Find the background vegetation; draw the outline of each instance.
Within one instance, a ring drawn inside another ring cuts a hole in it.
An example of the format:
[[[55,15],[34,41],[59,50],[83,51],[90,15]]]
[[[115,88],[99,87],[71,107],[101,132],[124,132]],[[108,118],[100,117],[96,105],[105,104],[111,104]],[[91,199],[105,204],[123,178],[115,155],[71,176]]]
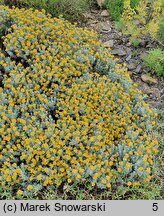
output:
[[[158,48],[157,49],[153,49],[149,50],[147,55],[145,56],[143,60],[144,60],[145,65],[149,67],[157,76],[164,76],[164,51]]]
[[[0,0],[0,3],[5,4],[10,6],[14,5],[20,7],[24,7],[28,8],[32,7],[36,9],[43,9],[48,13],[55,17],[62,15],[67,19],[72,20],[79,18],[84,12],[88,11],[90,7],[93,2],[93,0]]]
[[[124,1],[122,0],[106,0],[104,4],[105,6],[108,10],[110,15],[114,21],[120,21],[123,11]],[[137,6],[140,0],[131,0],[131,7],[134,8]]]
[[[124,34],[129,34],[131,37],[131,42],[144,35],[149,35],[163,42],[164,38],[164,32],[163,28],[164,24],[163,14],[164,0],[152,0],[148,2],[149,1],[133,0],[129,1],[125,0],[106,0],[104,5],[107,9],[108,10],[110,15],[115,22],[116,20],[116,26],[118,26],[120,30],[122,30]]]

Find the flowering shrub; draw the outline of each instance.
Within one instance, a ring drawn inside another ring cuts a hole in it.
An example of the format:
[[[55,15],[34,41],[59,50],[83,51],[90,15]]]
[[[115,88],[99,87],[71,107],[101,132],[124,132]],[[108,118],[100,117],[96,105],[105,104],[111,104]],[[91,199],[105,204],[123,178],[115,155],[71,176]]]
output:
[[[157,151],[157,141],[152,139],[150,133],[153,123],[153,110],[144,102],[141,94],[130,78],[124,65],[117,64],[108,50],[102,46],[94,32],[79,28],[62,19],[52,18],[43,11],[19,9],[10,9],[5,6],[0,6],[0,20],[1,30],[0,71],[3,78],[0,90],[0,180],[1,186],[9,185],[16,189],[19,195],[32,193],[41,190],[43,186],[54,185],[58,186],[66,183],[90,181],[92,185],[101,188],[111,188],[120,184],[131,186],[136,186],[150,181],[154,164],[154,155]]]

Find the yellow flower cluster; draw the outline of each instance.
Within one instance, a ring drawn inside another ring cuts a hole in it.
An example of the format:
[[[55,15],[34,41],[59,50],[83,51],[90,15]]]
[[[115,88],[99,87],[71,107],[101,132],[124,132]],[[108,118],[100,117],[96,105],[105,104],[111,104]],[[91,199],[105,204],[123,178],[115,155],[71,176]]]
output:
[[[122,180],[129,185],[139,185],[139,182],[146,182],[150,179],[154,156],[157,151],[157,141],[148,136],[151,129],[153,112],[144,102],[140,93],[130,79],[125,66],[116,64],[111,54],[97,40],[95,33],[72,25],[63,19],[51,18],[43,12],[21,9],[11,9],[0,5],[0,15],[2,22],[7,23],[3,28],[9,27],[3,31],[3,43],[0,52],[0,68],[3,74],[3,82],[0,89],[0,180],[2,187],[6,184],[19,186],[18,195],[22,195],[23,191],[32,192],[48,185],[59,185],[64,182],[77,182],[90,181],[92,186],[96,185],[101,188],[110,188],[115,184],[123,184]]]

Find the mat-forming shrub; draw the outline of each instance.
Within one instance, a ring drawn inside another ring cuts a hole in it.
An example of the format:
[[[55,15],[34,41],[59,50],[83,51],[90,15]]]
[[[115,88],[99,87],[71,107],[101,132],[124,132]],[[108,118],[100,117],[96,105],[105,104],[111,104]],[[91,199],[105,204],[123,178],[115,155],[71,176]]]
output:
[[[154,113],[144,101],[141,94],[130,78],[124,65],[117,64],[108,50],[102,46],[94,32],[79,28],[62,19],[52,18],[43,12],[21,9],[11,9],[0,5],[0,24],[3,29],[2,46],[0,53],[0,71],[3,78],[0,91],[0,186],[9,185],[18,190],[18,194],[28,194],[40,190],[42,186],[68,184],[88,181],[100,188],[112,188],[121,185],[135,186],[149,182],[153,175],[154,156],[157,151],[157,141],[152,138],[151,131],[154,120]],[[7,30],[5,24],[9,20]]]

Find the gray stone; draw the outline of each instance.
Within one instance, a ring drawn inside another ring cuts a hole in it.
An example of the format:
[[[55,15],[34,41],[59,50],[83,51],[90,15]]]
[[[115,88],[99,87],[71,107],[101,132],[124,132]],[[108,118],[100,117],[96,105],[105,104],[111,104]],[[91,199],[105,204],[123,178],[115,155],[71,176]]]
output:
[[[132,46],[131,45],[131,43],[129,42],[125,45],[128,47]]]
[[[111,31],[111,28],[112,24],[108,21],[106,22],[101,23],[102,28],[101,31],[101,32],[105,32],[106,33]]]
[[[107,48],[109,48],[113,47],[114,43],[114,41],[112,40],[110,40],[103,43],[103,45]]]
[[[94,30],[100,33],[102,28],[101,24],[99,23],[95,24],[97,23],[91,23],[93,24],[89,24],[94,28]]]
[[[129,61],[131,58],[131,53],[126,59],[126,61]]]
[[[122,37],[122,32],[118,32],[119,37]]]
[[[135,72],[139,73],[141,70],[142,69],[142,65],[140,64],[139,64],[136,69]]]
[[[161,100],[164,101],[164,93],[161,97]]]
[[[158,99],[160,99],[160,92],[158,88],[152,88],[152,94]]]
[[[97,3],[101,8],[105,2],[105,0],[97,0]]]
[[[109,15],[108,11],[107,10],[103,10],[101,13],[101,16],[106,17],[110,16]]]
[[[125,50],[121,49],[115,49],[110,52],[114,55],[116,55],[123,56],[127,54]]]
[[[147,83],[153,84],[157,84],[158,83],[157,79],[151,77],[151,76],[145,74],[144,73],[141,77],[142,80]]]
[[[131,54],[131,49],[130,48],[126,48],[126,52],[128,56]]]
[[[98,23],[98,20],[90,20],[86,23],[89,25],[93,25],[94,23],[94,25]]]
[[[119,37],[118,33],[113,33],[113,36],[115,40],[120,40],[120,35]]]
[[[136,64],[134,63],[131,63],[128,65],[127,66],[129,70],[134,70],[136,68]]]
[[[85,19],[93,19],[93,16],[89,13],[85,13],[81,14],[83,15]]]

